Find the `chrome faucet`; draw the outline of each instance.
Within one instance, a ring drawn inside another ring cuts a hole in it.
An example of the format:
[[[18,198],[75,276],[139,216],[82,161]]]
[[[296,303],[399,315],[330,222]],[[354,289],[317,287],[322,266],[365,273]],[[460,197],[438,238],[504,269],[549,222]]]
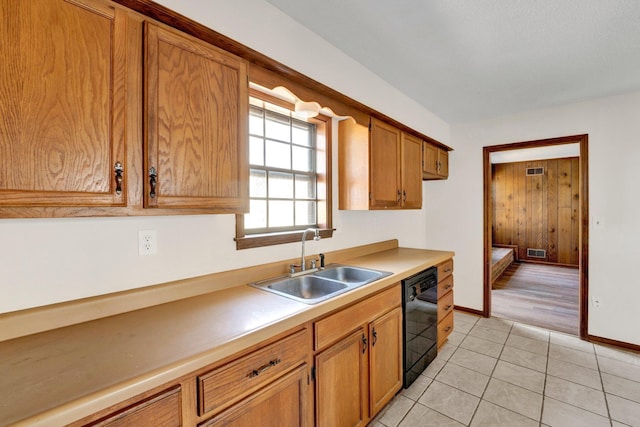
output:
[[[302,241],[301,262],[301,271],[305,271],[306,269],[305,256],[305,244],[307,232],[311,231],[315,233],[313,240],[318,241],[321,239],[320,234],[320,230],[317,228],[308,228],[303,232],[302,237]]]

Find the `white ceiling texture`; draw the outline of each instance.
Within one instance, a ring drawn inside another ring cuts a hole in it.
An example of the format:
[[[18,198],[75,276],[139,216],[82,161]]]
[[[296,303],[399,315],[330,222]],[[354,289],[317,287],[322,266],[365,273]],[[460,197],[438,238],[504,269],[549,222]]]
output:
[[[640,90],[640,0],[295,0],[266,0],[313,31],[431,111],[450,123],[465,122],[636,91]]]

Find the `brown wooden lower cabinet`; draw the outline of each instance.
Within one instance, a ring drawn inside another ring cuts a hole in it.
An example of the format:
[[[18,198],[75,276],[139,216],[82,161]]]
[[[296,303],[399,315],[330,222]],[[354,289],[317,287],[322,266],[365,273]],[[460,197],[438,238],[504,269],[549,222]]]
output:
[[[437,265],[438,271],[438,289],[437,293],[438,297],[437,320],[437,347],[440,348],[446,341],[453,330],[454,326],[453,309],[454,309],[453,272],[453,259],[450,259]]]
[[[359,328],[354,332],[315,357],[316,379],[316,426],[359,426],[364,425],[367,418],[367,362],[366,358],[367,352],[365,328]]]
[[[321,427],[364,426],[389,402],[402,386],[402,317],[400,284],[396,285],[313,322],[313,338],[311,323],[307,323],[228,358],[177,379],[173,382],[147,392],[75,422],[70,426],[152,426],[175,427],[179,426],[290,427]],[[313,362],[315,374],[310,370]]]
[[[375,416],[391,399],[400,388],[402,381],[402,363],[398,363],[402,358],[402,309],[399,307],[370,323],[369,330],[371,349],[369,357],[370,361],[370,417]]]
[[[334,337],[336,330],[344,332],[338,339],[328,346],[323,345],[315,355],[316,427],[341,427],[366,425],[391,399],[402,386],[402,312],[400,306],[401,294],[399,284],[381,293],[315,322],[314,326],[316,343],[328,343],[325,334]],[[354,328],[350,326],[350,322],[362,322]]]
[[[199,424],[198,427],[211,427],[216,426],[241,427],[295,427],[308,425],[307,392],[308,388],[308,366],[304,364],[260,390],[254,393],[247,398],[211,419]]]

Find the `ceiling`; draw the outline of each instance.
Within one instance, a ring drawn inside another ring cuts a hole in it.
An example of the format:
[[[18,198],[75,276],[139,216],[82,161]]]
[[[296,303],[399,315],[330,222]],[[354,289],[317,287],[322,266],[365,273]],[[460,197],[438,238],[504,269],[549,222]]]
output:
[[[488,118],[640,90],[640,0],[331,0],[313,1],[291,0],[266,0],[359,62],[386,81],[448,122],[457,123]]]

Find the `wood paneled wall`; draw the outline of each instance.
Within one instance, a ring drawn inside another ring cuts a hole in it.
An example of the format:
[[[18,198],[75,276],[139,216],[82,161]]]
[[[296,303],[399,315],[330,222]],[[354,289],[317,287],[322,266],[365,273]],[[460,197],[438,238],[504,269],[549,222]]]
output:
[[[518,245],[518,258],[522,260],[542,261],[560,264],[579,265],[579,157],[499,164],[492,165],[493,227],[492,234],[493,244]],[[546,258],[532,258],[527,256],[527,248],[546,250]],[[540,175],[526,176],[526,168],[544,167],[544,174]]]

